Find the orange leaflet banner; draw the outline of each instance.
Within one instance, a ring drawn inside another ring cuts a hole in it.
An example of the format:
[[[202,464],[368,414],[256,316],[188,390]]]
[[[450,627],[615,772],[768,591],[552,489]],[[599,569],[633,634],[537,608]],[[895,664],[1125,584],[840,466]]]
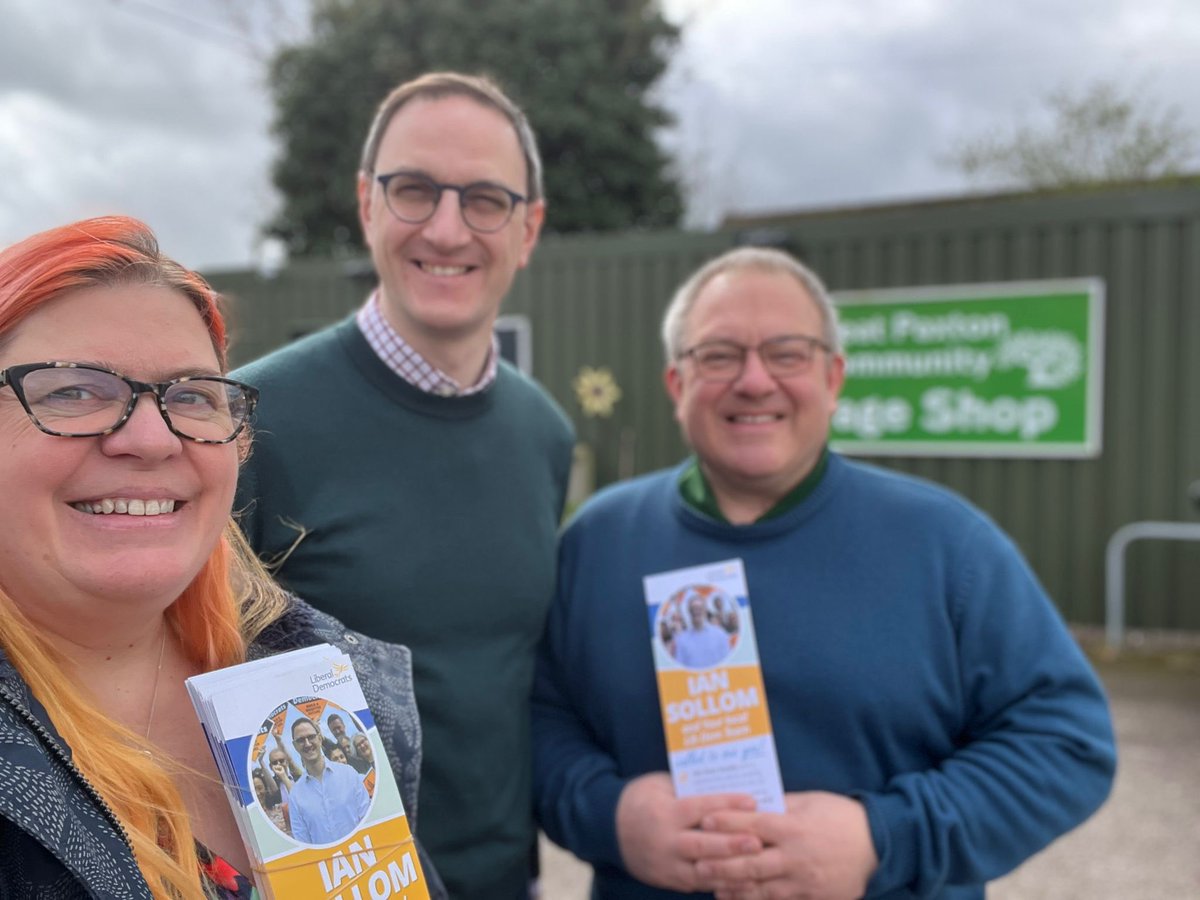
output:
[[[676,752],[721,742],[772,734],[761,670],[756,664],[720,667],[702,672],[682,670],[660,670],[657,674],[668,751]]]
[[[306,716],[316,722],[321,716],[326,706],[326,701],[321,699],[313,699],[298,702],[294,705]]]
[[[407,819],[401,816],[356,831],[350,838],[334,846],[297,850],[267,863],[263,869],[269,895],[277,900],[304,898],[331,900],[428,900],[429,895]]]

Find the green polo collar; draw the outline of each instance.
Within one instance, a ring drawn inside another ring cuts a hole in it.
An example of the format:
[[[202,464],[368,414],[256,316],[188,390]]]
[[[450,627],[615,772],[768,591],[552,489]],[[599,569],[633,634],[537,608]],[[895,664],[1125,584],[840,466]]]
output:
[[[694,455],[678,479],[678,485],[681,497],[686,504],[695,510],[727,525],[728,521],[720,509],[715,496]],[[826,446],[813,470],[763,515],[757,521],[769,520],[784,514],[798,505],[813,492],[821,480],[827,468],[829,453]]]

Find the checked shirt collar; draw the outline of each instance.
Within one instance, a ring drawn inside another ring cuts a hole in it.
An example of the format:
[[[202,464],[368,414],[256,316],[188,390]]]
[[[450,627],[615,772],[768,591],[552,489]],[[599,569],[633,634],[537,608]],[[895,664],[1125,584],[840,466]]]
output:
[[[467,396],[483,391],[497,379],[498,342],[494,335],[482,375],[475,383],[464,388],[455,380],[430,363],[407,342],[403,338],[384,317],[379,302],[378,291],[375,291],[356,315],[357,324],[374,352],[394,372],[407,382],[422,391],[444,397]]]

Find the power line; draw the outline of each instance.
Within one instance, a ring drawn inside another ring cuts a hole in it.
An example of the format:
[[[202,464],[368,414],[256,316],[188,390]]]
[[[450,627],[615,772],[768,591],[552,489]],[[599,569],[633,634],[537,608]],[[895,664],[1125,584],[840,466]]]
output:
[[[231,41],[241,45],[249,57],[259,58],[258,50],[253,41],[243,34],[219,27],[211,22],[196,18],[176,10],[160,7],[146,0],[109,0],[113,6],[135,17],[165,25],[182,34],[230,49]]]

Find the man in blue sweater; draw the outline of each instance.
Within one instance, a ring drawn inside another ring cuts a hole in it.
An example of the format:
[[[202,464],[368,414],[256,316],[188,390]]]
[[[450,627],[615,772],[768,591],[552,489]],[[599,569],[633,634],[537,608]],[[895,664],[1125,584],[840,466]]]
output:
[[[1090,815],[1107,797],[1116,761],[1107,703],[1095,675],[1017,549],[982,512],[941,487],[843,459],[825,446],[844,371],[834,312],[821,281],[785,253],[748,248],[732,251],[701,268],[678,292],[665,317],[666,385],[694,457],[677,468],[613,487],[586,504],[561,541],[558,589],[534,682],[535,797],[540,821],[549,836],[595,866],[595,897],[635,900],[714,892],[718,898],[983,898],[985,882],[1006,872]],[[757,812],[752,798],[738,793],[675,798],[667,762],[642,585],[644,576],[734,558],[743,561],[786,798],[784,813]]]
[[[515,274],[531,258],[545,213],[541,165],[526,115],[486,78],[436,72],[401,85],[383,100],[367,138],[357,183],[360,222],[380,283],[356,314],[239,370],[239,377],[261,389],[254,448],[238,483],[243,530],[286,587],[360,631],[410,646],[423,739],[418,831],[455,899],[527,899],[531,853],[536,838],[532,814],[529,703],[535,652],[553,594],[556,541],[574,442],[569,422],[543,389],[500,358],[492,327]]]

